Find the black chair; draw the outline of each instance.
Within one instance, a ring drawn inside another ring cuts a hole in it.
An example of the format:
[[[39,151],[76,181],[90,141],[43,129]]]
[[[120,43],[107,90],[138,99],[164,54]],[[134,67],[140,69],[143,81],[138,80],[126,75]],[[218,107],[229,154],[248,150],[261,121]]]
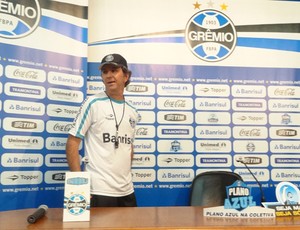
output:
[[[237,180],[243,181],[240,175],[233,172],[221,171],[210,171],[199,174],[193,179],[191,187],[190,200],[190,206],[220,206],[224,205],[225,198],[227,198],[226,187],[232,184]]]

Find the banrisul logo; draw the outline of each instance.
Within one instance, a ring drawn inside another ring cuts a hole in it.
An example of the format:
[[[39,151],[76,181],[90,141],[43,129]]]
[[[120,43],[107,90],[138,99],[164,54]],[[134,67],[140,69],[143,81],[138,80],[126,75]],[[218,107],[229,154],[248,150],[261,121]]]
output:
[[[228,17],[222,13],[214,10],[205,10],[199,12],[192,17],[189,21],[186,28],[185,35],[186,42],[190,50],[199,58],[205,61],[209,62],[213,62],[220,61],[226,58],[231,54],[235,47],[236,43],[236,31],[234,25]]]
[[[0,0],[0,20],[1,26],[0,33],[0,37],[9,38],[20,38],[26,36],[32,32],[36,29],[39,23],[40,17],[40,6],[38,0]]]

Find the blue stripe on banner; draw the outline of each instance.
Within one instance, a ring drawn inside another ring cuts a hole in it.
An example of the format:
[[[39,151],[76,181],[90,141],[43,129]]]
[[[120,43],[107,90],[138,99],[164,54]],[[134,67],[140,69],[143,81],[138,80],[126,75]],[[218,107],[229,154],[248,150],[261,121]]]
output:
[[[80,27],[63,21],[52,18],[46,16],[42,16],[41,19],[40,23],[40,27],[50,30],[68,37],[78,41],[80,41],[84,43],[87,43],[87,28]]]
[[[183,37],[158,37],[154,38],[137,38],[122,40],[115,40],[98,42],[91,44],[88,45],[90,46],[105,45],[112,44],[131,43],[185,43],[185,38]]]
[[[237,38],[237,46],[257,48],[273,49],[278,50],[291,51],[296,52],[300,52],[300,40],[283,39],[261,38]],[[167,37],[145,38],[133,38],[121,40],[115,40],[96,42],[88,45],[90,46],[107,45],[115,44],[138,43],[185,43],[185,38],[180,36],[176,36],[178,37]]]
[[[250,47],[257,48],[261,48],[279,50],[283,50],[287,51],[300,52],[300,40],[282,39],[262,38],[238,38],[237,41],[237,46]]]

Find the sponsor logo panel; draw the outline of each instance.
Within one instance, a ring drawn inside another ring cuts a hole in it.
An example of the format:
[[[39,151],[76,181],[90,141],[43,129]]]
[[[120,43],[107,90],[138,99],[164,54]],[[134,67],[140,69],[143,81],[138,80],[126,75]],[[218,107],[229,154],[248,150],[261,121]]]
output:
[[[5,94],[11,96],[26,98],[43,99],[45,98],[46,94],[45,88],[40,86],[29,85],[13,83],[6,83],[5,86]]]
[[[272,168],[273,167],[293,167],[300,168],[300,156],[298,155],[284,154],[286,155],[279,155],[275,154],[277,155],[272,155],[270,158]]]
[[[196,96],[211,97],[229,97],[230,95],[230,88],[228,85],[204,84],[196,84],[195,87],[195,94]]]
[[[245,163],[250,167],[265,167],[269,166],[269,159],[268,155],[260,154],[254,155],[246,154],[248,155],[239,154],[235,154],[234,157],[234,165],[237,167],[246,167],[240,162],[236,162],[239,160],[243,161]]]
[[[44,146],[44,140],[42,137],[36,136],[26,136],[8,135],[4,135],[2,139],[2,146],[7,149],[35,149],[39,150],[43,148]]]
[[[156,142],[153,140],[142,140],[136,139],[134,142],[134,152],[137,153],[143,153],[147,152],[146,153],[150,152],[152,153],[156,151]]]
[[[231,137],[231,128],[227,126],[197,126],[196,129],[196,137],[201,138],[214,138],[212,139],[221,138],[226,138],[226,139]]]
[[[45,114],[45,106],[43,103],[31,102],[21,101],[11,100],[7,100],[5,101],[4,102],[4,110],[6,113],[28,115],[32,115],[41,116]]]
[[[67,138],[55,137],[49,137],[47,138],[46,139],[46,143],[45,145],[48,150],[65,150],[66,146]],[[82,142],[81,141],[79,148],[79,150],[81,150],[83,145],[82,146]]]
[[[138,125],[136,126],[135,137],[138,138],[153,138],[155,137],[156,129],[155,131],[155,126],[149,125]]]
[[[155,108],[156,102],[155,104],[155,99],[152,97],[132,97],[128,96],[127,98],[126,96],[126,101],[130,102],[136,109],[141,110],[145,109],[146,110],[153,110]]]
[[[158,83],[157,86],[157,94],[163,96],[179,96],[177,95],[186,96],[192,96],[193,92],[193,86],[190,84],[185,84],[167,83]]]
[[[93,95],[99,93],[103,91],[105,91],[105,84],[104,86],[103,82],[87,81],[87,94],[89,95]]]
[[[172,111],[164,112],[166,111],[161,111],[157,113],[157,119],[158,123],[163,124],[192,124],[194,119],[193,118],[193,113],[191,112]]]
[[[195,122],[198,124],[221,124],[225,125],[226,124],[230,124],[231,120],[231,116],[230,113],[224,112],[196,112],[195,117]]]
[[[199,154],[197,155],[196,156],[196,163],[197,167],[228,167],[232,166],[232,156],[228,154],[217,154],[219,155],[211,154]]]
[[[299,153],[300,151],[300,143],[297,139],[297,141],[290,141],[284,140],[286,141],[280,140],[282,141],[276,141],[274,140],[270,142],[270,152],[275,153]]]
[[[158,126],[157,129],[157,136],[160,138],[192,138],[194,135],[194,131],[193,126]]]
[[[233,113],[232,114],[232,120],[233,124],[240,125],[266,125],[267,123],[267,114],[265,113],[259,113],[241,112],[235,112]]]
[[[300,100],[291,100],[293,99],[287,100],[278,100],[270,99],[268,102],[268,106],[270,111],[279,112],[300,112]]]
[[[191,169],[159,169],[157,172],[158,181],[163,182],[191,182],[194,177],[194,171]]]
[[[47,154],[45,158],[45,163],[47,167],[68,167],[67,159],[65,154]]]
[[[29,68],[16,66],[8,65],[5,69],[5,73],[6,77],[11,79],[27,81],[34,82],[41,82],[41,83],[46,81],[46,73],[44,70]]]
[[[45,175],[44,177],[45,183],[50,184],[61,184],[65,183],[65,175],[66,171],[63,171],[60,170],[56,171],[47,171],[46,170]]]
[[[43,155],[41,154],[37,154],[25,153],[27,154],[21,153],[3,153],[1,157],[1,163],[3,167],[39,167],[43,165]]]
[[[33,119],[19,118],[7,117],[3,119],[3,126],[4,130],[8,131],[25,132],[37,132],[39,133],[44,131],[44,121],[39,119]]]
[[[222,152],[226,153],[230,153],[232,148],[231,146],[231,142],[228,140],[222,140],[224,141],[216,140],[197,140],[196,143],[196,151],[199,153],[204,153],[211,152],[218,153]]]
[[[57,104],[49,104],[47,107],[47,115],[50,116],[56,117],[71,118],[75,118],[78,112],[80,107],[78,106],[72,106]]]
[[[1,173],[1,184],[4,185],[22,185],[37,184],[41,184],[43,180],[43,175],[41,171],[5,171]]]
[[[206,111],[209,110],[222,111],[226,111],[230,110],[230,100],[228,99],[222,98],[218,98],[217,100],[214,98],[196,98],[195,101],[195,106],[196,110]]]
[[[268,130],[266,127],[254,126],[237,126],[233,127],[233,136],[234,138],[243,139],[264,139],[268,137]]]
[[[270,113],[269,116],[269,123],[272,125],[299,125],[300,118],[300,114],[294,113]]]
[[[3,74],[3,65],[0,64],[0,78]]]
[[[135,167],[154,167],[156,164],[156,160],[154,155],[152,154],[135,154],[132,161],[132,166]]]
[[[193,167],[194,165],[194,156],[191,154],[182,154],[178,155],[170,154],[159,154],[158,157],[157,162],[158,160],[158,166],[161,167]]]
[[[176,97],[159,97],[157,100],[157,105],[158,109],[163,110],[192,110],[193,108],[193,100],[192,98]]]
[[[251,172],[254,174],[258,181],[262,182],[266,182],[270,180],[270,173],[268,169],[251,169]],[[240,175],[244,181],[255,182],[255,180],[249,171],[245,168],[243,169],[238,169],[234,170],[234,172]],[[251,167],[253,166],[248,166]]]
[[[233,85],[232,88],[232,96],[237,97],[257,98],[260,97],[266,97],[266,88],[265,86],[255,85]]]
[[[153,169],[132,169],[132,176],[133,182],[154,182],[156,179],[156,171]]]
[[[58,101],[70,102],[75,103],[81,103],[83,100],[83,92],[74,90],[63,89],[55,88],[49,88],[47,91],[48,98],[51,100]]]
[[[67,134],[72,127],[73,122],[56,121],[51,120],[46,123],[46,128],[47,132],[52,133],[56,133]]]
[[[266,111],[267,107],[266,100],[262,99],[233,99],[232,102],[232,109],[236,111]]]
[[[205,169],[197,169],[196,171],[196,175],[200,174],[201,173],[215,171],[225,171],[232,172],[230,169],[226,168],[210,168],[212,169],[207,168]]]
[[[160,153],[192,153],[194,150],[194,142],[191,140],[159,140],[157,143],[157,148]]]
[[[151,124],[155,123],[156,119],[156,114],[152,111],[139,111],[140,117],[141,115],[141,121],[140,119],[139,124]]]
[[[269,86],[268,89],[268,96],[271,98],[300,98],[300,87],[298,86]]]
[[[82,87],[84,84],[84,80],[82,76],[78,75],[67,74],[58,72],[52,72],[52,71],[48,73],[48,79],[49,83],[56,85],[64,86],[77,87]]]
[[[264,140],[237,140],[233,141],[233,148],[234,152],[239,153],[267,153],[269,149],[268,144],[268,142]]]
[[[155,93],[155,84],[151,83],[141,83],[133,82],[126,86],[124,93],[126,95],[154,95]]]
[[[274,181],[283,182],[281,181],[295,182],[299,182],[300,178],[300,171],[292,168],[293,169],[287,169],[282,168],[278,169],[272,169],[271,172],[271,179]]]
[[[270,137],[273,139],[300,139],[300,127],[270,127],[269,131],[270,133]]]

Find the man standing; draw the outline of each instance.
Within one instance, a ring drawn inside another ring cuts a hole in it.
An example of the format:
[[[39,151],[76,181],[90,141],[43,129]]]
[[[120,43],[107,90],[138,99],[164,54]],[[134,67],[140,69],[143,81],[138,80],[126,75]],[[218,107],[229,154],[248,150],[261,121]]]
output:
[[[101,72],[103,82],[105,86],[105,91],[89,97],[84,101],[74,122],[72,129],[70,130],[66,146],[66,153],[70,171],[81,171],[79,149],[80,143],[84,139],[85,158],[87,162],[86,167],[86,171],[90,172],[91,178],[91,207],[108,207],[137,206],[133,185],[131,171],[131,166],[133,154],[133,144],[135,132],[135,127],[139,119],[139,115],[134,107],[133,107],[124,99],[124,88],[130,83],[131,72],[128,68],[126,59],[119,54],[108,54],[102,60],[99,69]]]

